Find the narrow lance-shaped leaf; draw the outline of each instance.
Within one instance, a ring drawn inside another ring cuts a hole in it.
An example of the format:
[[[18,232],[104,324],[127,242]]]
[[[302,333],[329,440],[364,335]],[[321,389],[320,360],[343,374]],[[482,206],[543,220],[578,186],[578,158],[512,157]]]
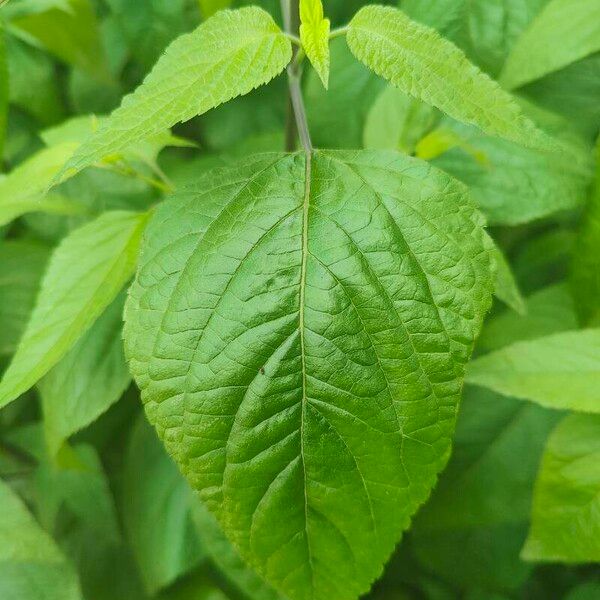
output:
[[[140,240],[148,215],[124,211],[113,211],[105,213],[93,221],[74,231],[62,241],[53,254],[39,292],[35,308],[15,354],[0,383],[0,407],[4,406],[29,389],[57,363],[114,299],[134,273],[136,265]]]
[[[600,2],[596,0],[551,0],[542,10],[518,40],[508,58],[499,81],[508,89],[514,89],[560,69],[600,50]]]
[[[353,599],[368,590],[448,458],[464,368],[491,297],[490,257],[481,218],[462,185],[424,163],[395,152],[315,152],[308,171],[304,155],[263,155],[249,159],[235,169],[212,172],[159,208],[148,231],[139,271],[126,306],[125,350],[151,420],[170,453],[247,562],[284,595],[294,600],[317,598]]]
[[[536,486],[533,503],[531,528],[522,555],[526,560],[541,561],[557,561],[571,563],[600,563],[600,415],[572,415],[565,418],[557,427],[548,440]]]
[[[474,125],[486,133],[504,138],[526,146],[548,148],[554,143],[525,116],[512,97],[487,75],[470,62],[462,51],[439,35],[435,30],[411,20],[401,11],[392,7],[368,6],[359,10],[350,23],[347,38],[350,49],[358,59],[378,74],[406,93],[436,107],[457,120]]]
[[[321,0],[300,0],[300,38],[304,49],[308,58],[318,74],[325,88],[328,88],[330,61],[329,44],[330,20],[324,17],[323,6]]]
[[[600,329],[592,329],[561,333],[529,341],[519,342],[486,355],[472,362],[469,366],[467,377],[468,382],[488,388],[503,394],[533,401],[550,408],[575,410],[585,412],[600,413]]]
[[[249,7],[234,11],[220,11],[202,24],[194,32],[182,36],[172,43],[139,88],[124,99],[121,105],[89,140],[81,146],[66,166],[64,176],[70,175],[112,154],[119,153],[135,143],[154,136],[178,123],[189,119],[268,82],[281,72],[291,59],[291,44],[267,12],[257,7]]]

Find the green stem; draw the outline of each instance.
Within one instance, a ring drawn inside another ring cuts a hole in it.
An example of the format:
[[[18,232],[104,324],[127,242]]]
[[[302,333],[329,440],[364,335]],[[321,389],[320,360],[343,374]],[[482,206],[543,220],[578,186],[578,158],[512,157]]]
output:
[[[290,107],[288,111],[288,120],[286,128],[286,150],[292,152],[295,148],[295,135],[297,131],[304,152],[309,156],[313,150],[301,87],[301,61],[297,60],[301,55],[298,48],[294,48],[292,61],[287,69],[289,90]],[[299,0],[281,0],[281,8],[285,30],[287,34],[296,35],[299,28]]]
[[[330,40],[334,39],[338,37],[344,36],[348,33],[349,27],[348,25],[334,29],[330,31],[329,38]]]

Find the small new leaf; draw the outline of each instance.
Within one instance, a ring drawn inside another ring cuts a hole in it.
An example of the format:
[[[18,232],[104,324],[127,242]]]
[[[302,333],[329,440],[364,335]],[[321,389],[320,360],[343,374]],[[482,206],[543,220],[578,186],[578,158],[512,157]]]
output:
[[[64,169],[63,176],[68,176],[89,166],[109,155],[121,153],[133,144],[155,136],[179,122],[186,121],[238,96],[246,94],[259,86],[267,83],[282,71],[291,59],[291,43],[275,23],[270,15],[258,7],[248,7],[233,11],[228,10],[220,11],[199,26],[194,32],[182,36],[170,45],[140,87],[123,101],[94,135],[80,147]]]
[[[435,30],[411,20],[401,11],[392,7],[367,6],[359,10],[350,23],[347,38],[348,45],[355,56],[367,66],[406,93],[438,108],[456,120],[475,125],[486,133],[504,138],[526,146],[548,149],[555,144],[525,116],[512,97],[487,75],[470,62],[462,51],[439,35]]]
[[[300,17],[301,21],[300,30],[300,37],[302,45],[311,63],[317,72],[325,88],[328,88],[330,60],[329,44],[330,20],[324,17],[323,6],[321,0],[300,0]]]

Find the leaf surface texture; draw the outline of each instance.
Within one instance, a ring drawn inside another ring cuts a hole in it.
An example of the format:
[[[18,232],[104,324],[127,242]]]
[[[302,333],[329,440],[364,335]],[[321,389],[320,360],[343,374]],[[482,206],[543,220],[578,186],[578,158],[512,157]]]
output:
[[[160,208],[150,224],[137,278],[126,306],[126,351],[149,417],[169,451],[243,556],[267,581],[289,598],[354,598],[369,588],[447,459],[464,368],[491,297],[490,257],[481,218],[462,185],[426,164],[392,152],[314,152],[309,169],[303,155],[259,155],[233,169],[213,172]]]

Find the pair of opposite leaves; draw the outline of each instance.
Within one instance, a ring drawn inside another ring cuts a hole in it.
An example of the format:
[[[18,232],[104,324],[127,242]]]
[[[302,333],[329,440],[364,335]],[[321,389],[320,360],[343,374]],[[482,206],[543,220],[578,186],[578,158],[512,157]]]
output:
[[[233,169],[215,171],[159,207],[148,228],[138,271],[126,308],[125,347],[150,418],[169,451],[243,556],[260,574],[284,595],[294,599],[352,599],[365,592],[377,576],[417,507],[425,500],[448,456],[464,370],[492,294],[490,246],[480,215],[462,185],[426,164],[392,152],[316,152],[305,154],[264,155],[248,159]],[[144,83],[76,153],[64,172],[66,176],[156,133],[265,83],[282,71],[291,59],[291,43],[264,10],[253,8],[221,12],[172,44]],[[348,43],[355,56],[401,89],[488,133],[528,145],[543,146],[548,142],[499,86],[469,63],[460,50],[394,8],[364,7],[348,25]]]

